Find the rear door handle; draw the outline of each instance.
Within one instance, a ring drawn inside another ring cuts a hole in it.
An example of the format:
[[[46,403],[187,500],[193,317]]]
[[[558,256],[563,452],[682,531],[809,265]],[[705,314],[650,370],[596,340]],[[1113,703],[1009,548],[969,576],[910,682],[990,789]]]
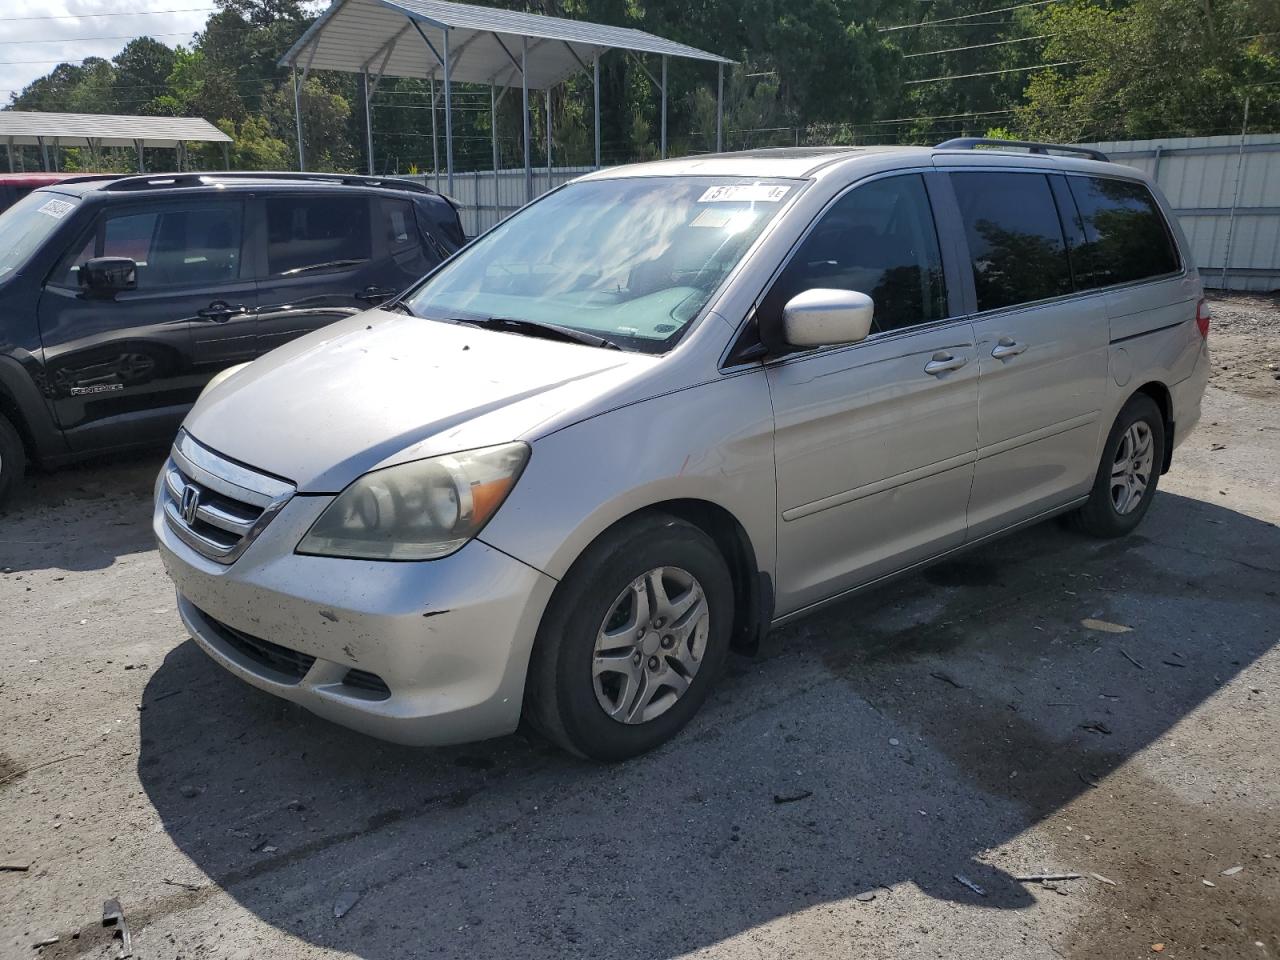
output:
[[[1007,337],[1001,337],[991,353],[992,357],[998,359],[1004,359],[1016,356],[1024,352],[1027,348],[1027,344],[1019,343]]]
[[[213,301],[208,307],[196,311],[198,317],[220,323],[228,320],[233,316],[247,313],[248,309],[243,305],[232,306],[225,301]]]
[[[947,372],[962,368],[968,361],[967,357],[953,355],[943,352],[939,352],[925,365],[924,372],[930,375],[939,376]]]
[[[381,288],[370,285],[356,295],[357,299],[373,304],[381,303],[394,296],[397,291],[386,288]]]

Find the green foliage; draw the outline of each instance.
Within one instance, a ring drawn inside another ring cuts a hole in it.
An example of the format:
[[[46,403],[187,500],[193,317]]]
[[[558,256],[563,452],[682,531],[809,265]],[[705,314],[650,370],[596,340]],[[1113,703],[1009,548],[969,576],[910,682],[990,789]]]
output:
[[[505,0],[481,1],[648,31],[738,60],[725,71],[724,147],[733,149],[801,143],[934,142],[963,134],[1067,141],[1239,130],[1245,97],[1250,97],[1250,130],[1280,128],[1280,15],[1275,0],[1072,0],[996,13],[989,0]],[[278,62],[315,17],[311,0],[215,0],[216,8],[190,46],[171,49],[147,37],[132,41],[114,58],[59,65],[10,99],[13,109],[205,117],[235,137],[231,163],[240,168],[293,167],[297,160],[292,77]],[[657,157],[660,124],[659,59],[610,51],[601,59],[603,157],[609,163]],[[309,169],[365,169],[365,114],[356,76],[312,71],[299,93]],[[427,81],[386,77],[378,88],[373,120],[377,171],[433,170],[432,116],[437,120],[439,164],[444,164],[444,119],[438,83],[434,114]],[[519,89],[508,91],[491,121],[488,86],[454,85],[455,169],[489,169],[495,133],[502,166],[519,166],[524,155]],[[716,144],[715,67],[674,58],[668,64],[668,142],[671,155],[710,151]],[[592,87],[589,71],[569,78],[552,91],[553,161],[581,165],[594,159]],[[530,96],[531,159],[545,164],[546,103],[538,90]],[[65,168],[133,164],[127,153],[66,150]],[[191,149],[194,165],[222,167],[221,145]]]

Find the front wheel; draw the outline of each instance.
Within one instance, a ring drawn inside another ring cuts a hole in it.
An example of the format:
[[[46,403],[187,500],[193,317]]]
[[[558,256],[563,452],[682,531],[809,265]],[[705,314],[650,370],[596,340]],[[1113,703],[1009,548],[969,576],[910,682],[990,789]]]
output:
[[[1138,525],[1149,508],[1157,488],[1166,442],[1163,416],[1154,401],[1144,393],[1131,398],[1120,413],[1109,435],[1088,502],[1069,517],[1073,526],[1093,536],[1111,538],[1126,535]]]
[[[25,471],[26,465],[26,456],[21,437],[7,418],[0,413],[0,507],[3,507],[6,500],[15,490]]]
[[[558,589],[539,630],[526,687],[525,718],[546,737],[572,753],[595,760],[622,760],[652,749],[678,733],[702,705],[728,652],[733,608],[733,587],[726,563],[711,539],[700,529],[672,516],[652,515],[632,520],[601,537],[573,566]]]

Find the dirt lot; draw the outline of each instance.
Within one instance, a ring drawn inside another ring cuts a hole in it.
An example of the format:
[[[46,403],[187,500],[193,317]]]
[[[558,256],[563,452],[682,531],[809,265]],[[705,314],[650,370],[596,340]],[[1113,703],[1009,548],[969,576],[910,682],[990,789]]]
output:
[[[1280,304],[1240,298],[1216,303],[1214,376],[1201,429],[1182,447],[1139,534],[1108,544],[1084,540],[1048,523],[775,633],[758,659],[736,659],[717,694],[686,734],[657,754],[615,768],[580,764],[520,736],[451,750],[411,750],[368,741],[249,688],[217,668],[185,637],[148,531],[150,485],[163,453],[32,479],[0,528],[0,720],[0,865],[30,867],[0,872],[0,958],[35,957],[34,944],[57,935],[42,958],[115,957],[100,920],[104,898],[121,899],[139,958],[662,957],[1091,958],[1280,956],[1280,490],[1280,385],[1267,365],[1280,362]],[[1043,870],[1083,875],[1054,885],[1016,879]]]

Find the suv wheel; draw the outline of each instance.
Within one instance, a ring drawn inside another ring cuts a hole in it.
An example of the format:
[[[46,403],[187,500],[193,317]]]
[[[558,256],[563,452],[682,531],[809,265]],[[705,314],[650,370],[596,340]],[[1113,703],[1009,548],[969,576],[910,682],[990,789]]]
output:
[[[26,456],[21,438],[14,426],[4,415],[0,413],[0,507],[2,507],[24,474],[26,465]]]
[[[711,539],[697,527],[670,516],[652,515],[622,525],[593,544],[575,564],[557,590],[540,627],[527,682],[524,716],[541,733],[573,754],[596,760],[620,760],[648,751],[674,736],[701,707],[727,655],[733,612],[733,587],[726,563]]]
[[[1127,534],[1137,526],[1149,508],[1157,488],[1166,442],[1163,417],[1155,402],[1143,393],[1130,399],[1117,418],[1108,437],[1089,501],[1069,517],[1075,527],[1094,536],[1112,538]]]

